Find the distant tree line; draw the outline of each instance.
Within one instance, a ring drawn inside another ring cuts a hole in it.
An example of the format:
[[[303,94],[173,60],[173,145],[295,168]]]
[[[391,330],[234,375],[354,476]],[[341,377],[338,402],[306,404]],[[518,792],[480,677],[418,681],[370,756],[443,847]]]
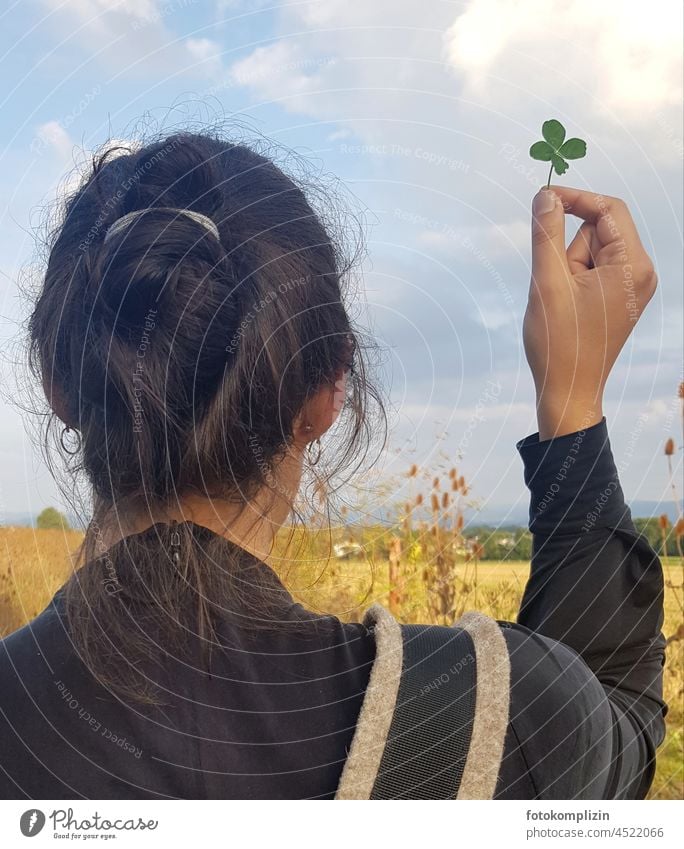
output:
[[[514,527],[499,529],[484,525],[468,527],[463,533],[464,551],[472,549],[474,543],[479,543],[481,560],[530,560],[532,552],[532,536],[526,527]],[[388,526],[379,524],[362,527],[350,524],[335,535],[335,540],[361,544],[368,557],[372,554],[375,559],[388,559],[392,539],[396,534],[396,530]],[[418,527],[413,529],[408,535],[402,534],[404,552],[414,552],[413,558],[420,561],[422,545],[425,541],[427,531]],[[320,557],[323,553],[323,548],[330,545],[330,535],[322,533],[316,547]]]
[[[635,526],[640,533],[646,537],[653,548],[661,556],[678,556],[678,552],[675,532],[675,528],[664,515],[660,517],[634,519]]]
[[[477,542],[481,547],[481,560],[530,560],[532,553],[532,536],[526,527],[495,528],[485,525],[468,527],[464,530],[463,537],[467,543]],[[383,559],[388,558],[392,530],[386,526],[378,524],[363,527],[351,525],[338,531],[339,543],[355,543],[361,545],[367,553]],[[678,552],[674,527],[662,517],[636,518],[634,522],[638,531],[646,537],[658,555],[678,556]],[[313,555],[326,556],[322,549],[330,546],[331,538],[327,532],[319,531],[300,540],[300,556]],[[36,518],[37,529],[50,529],[69,530],[70,524],[66,516],[54,507],[47,507]],[[420,531],[414,530],[411,535],[411,543],[420,545]]]
[[[388,558],[392,539],[396,534],[396,529],[382,524],[372,524],[362,527],[351,523],[344,528],[337,528],[332,536],[326,531],[304,534],[306,542],[301,538],[300,556],[314,556],[325,557],[332,543],[352,543],[361,545],[367,556],[383,560]],[[472,547],[472,543],[480,543],[480,559],[500,561],[511,560],[530,561],[532,554],[532,535],[526,527],[520,526],[497,528],[487,525],[472,525],[464,529],[463,538],[467,546]],[[678,556],[674,527],[670,524],[664,529],[662,516],[634,520],[637,531],[643,534],[659,555]],[[415,551],[415,559],[420,560],[420,547],[424,532],[419,528],[414,528],[409,539],[402,535],[404,552]]]

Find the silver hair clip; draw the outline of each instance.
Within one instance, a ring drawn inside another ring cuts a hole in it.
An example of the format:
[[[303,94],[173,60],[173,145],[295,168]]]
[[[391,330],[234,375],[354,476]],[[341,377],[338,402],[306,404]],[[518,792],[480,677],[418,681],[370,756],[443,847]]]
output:
[[[133,220],[142,214],[151,210],[157,210],[175,213],[179,215],[185,215],[191,218],[201,225],[210,232],[220,241],[220,235],[217,227],[214,221],[207,216],[188,209],[160,207],[150,207],[133,211],[123,216],[112,223],[106,232],[102,243],[106,243],[110,238],[123,229]]]

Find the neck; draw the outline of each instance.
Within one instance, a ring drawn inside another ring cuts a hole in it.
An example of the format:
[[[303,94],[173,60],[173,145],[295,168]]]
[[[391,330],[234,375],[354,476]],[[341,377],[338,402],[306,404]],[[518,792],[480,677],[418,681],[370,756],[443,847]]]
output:
[[[275,536],[290,514],[302,475],[303,453],[290,451],[280,462],[272,486],[262,488],[250,501],[238,501],[234,499],[210,497],[195,493],[179,496],[173,504],[137,510],[125,511],[129,518],[125,518],[116,505],[108,510],[102,524],[102,550],[106,550],[126,536],[140,533],[157,523],[190,522],[204,527],[236,544],[261,560],[268,560],[271,554]]]

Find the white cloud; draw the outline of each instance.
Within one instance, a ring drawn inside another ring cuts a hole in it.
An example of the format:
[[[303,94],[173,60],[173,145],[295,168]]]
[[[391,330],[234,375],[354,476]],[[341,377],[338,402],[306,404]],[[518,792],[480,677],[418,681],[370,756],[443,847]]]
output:
[[[58,34],[57,39],[62,49],[76,49],[88,55],[93,55],[98,64],[109,68],[116,79],[125,75],[147,77],[152,72],[160,75],[197,74],[198,67],[204,74],[208,39],[179,39],[172,29],[173,16],[183,10],[185,4],[179,0],[166,3],[160,0],[39,0],[51,13],[50,24]],[[212,72],[216,70],[216,63],[210,64]],[[205,55],[198,57],[197,52],[203,50]]]
[[[490,259],[514,256],[528,251],[530,239],[530,223],[526,220],[515,220],[507,223],[478,226],[459,226],[448,231],[429,229],[421,230],[416,237],[420,244],[461,257],[473,256],[477,259],[479,254]]]
[[[194,61],[199,63],[203,72],[209,75],[216,75],[222,73],[221,45],[217,42],[207,38],[188,38],[185,42],[186,49]]]
[[[665,422],[668,418],[672,419],[672,405],[669,406],[663,399],[656,399],[648,403],[646,414],[649,418],[654,420],[659,423]]]
[[[642,0],[611,0],[597,3],[593,0],[527,0],[522,4],[516,0],[471,0],[465,11],[458,16],[445,35],[446,60],[465,82],[480,95],[498,100],[519,84],[526,93],[551,98],[563,84],[587,95],[586,107],[629,112],[632,120],[646,117],[643,111],[654,112],[680,103],[682,95],[681,54],[682,0],[662,0],[654,7],[645,6]],[[498,84],[504,78],[507,86]]]
[[[55,119],[42,124],[37,127],[31,148],[35,156],[40,157],[50,153],[48,171],[42,176],[51,186],[48,195],[52,193],[59,198],[64,198],[79,188],[85,175],[91,172],[93,150],[75,141],[64,125]],[[113,158],[135,151],[142,145],[138,140],[112,137],[107,141],[107,148],[111,149]]]
[[[58,121],[54,120],[41,124],[36,131],[36,138],[39,139],[42,146],[52,149],[61,157],[65,158],[70,155],[73,149],[73,142],[68,133]]]
[[[229,69],[229,78],[233,84],[245,86],[257,92],[259,96],[267,100],[285,99],[284,106],[289,109],[307,111],[307,102],[303,96],[321,89],[321,70],[336,64],[336,58],[329,56],[318,56],[304,50],[294,42],[283,40],[267,46],[257,48],[245,58],[234,63]]]
[[[77,189],[81,182],[82,176],[88,160],[83,149],[78,146],[62,123],[57,120],[51,120],[38,125],[31,146],[31,150],[36,157],[46,156],[48,171],[52,178],[51,189],[58,197],[62,198],[70,194]]]
[[[160,18],[162,13],[156,0],[70,0],[66,5],[63,0],[42,0],[42,4],[56,11],[66,11],[83,22],[92,24],[98,22],[103,25],[107,16],[117,16],[133,18],[139,20],[156,20]]]
[[[339,141],[352,137],[351,131],[347,129],[339,129],[329,134],[325,139],[332,142]]]
[[[417,4],[411,0],[382,0],[360,5],[330,0],[282,6],[279,26],[283,39],[259,48],[233,66],[236,78],[263,100],[279,100],[285,109],[321,118],[348,116],[343,123],[366,141],[376,140],[381,121],[400,119],[463,128],[462,117],[468,106],[479,108],[479,120],[536,121],[554,106],[559,118],[567,112],[596,133],[600,124],[627,127],[645,127],[651,118],[670,128],[678,128],[682,91],[682,0],[659,0],[656,9],[635,0],[468,0],[456,15],[449,4]],[[681,145],[681,129],[672,129],[675,144]],[[660,143],[645,134],[646,149]],[[467,127],[474,132],[477,125],[469,115]],[[316,67],[315,58],[328,59]]]

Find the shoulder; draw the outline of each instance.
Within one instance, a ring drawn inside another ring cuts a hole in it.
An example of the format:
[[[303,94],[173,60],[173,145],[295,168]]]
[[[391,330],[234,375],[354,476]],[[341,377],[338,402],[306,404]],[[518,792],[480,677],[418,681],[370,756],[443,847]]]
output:
[[[610,769],[613,720],[609,701],[603,687],[582,658],[567,645],[514,623],[499,622],[508,648],[511,668],[508,753],[518,749],[528,765],[529,773],[538,798],[599,798]]]
[[[0,795],[6,798],[68,798],[62,793],[67,792],[54,777],[54,765],[65,752],[55,726],[55,719],[68,709],[65,700],[69,695],[66,682],[72,685],[81,663],[70,645],[62,610],[62,596],[60,591],[42,613],[24,626],[0,641],[0,686],[2,693],[0,708],[0,738],[3,744],[0,759]]]
[[[506,642],[511,662],[511,686],[520,685],[525,679],[534,680],[537,685],[543,683],[566,692],[572,692],[574,687],[604,690],[581,656],[574,650],[564,643],[535,631],[517,623],[498,621],[498,625]]]
[[[61,589],[41,614],[19,629],[0,641],[0,683],[3,693],[3,706],[6,719],[15,718],[19,723],[28,706],[40,704],[45,693],[54,691],[61,680],[71,674],[75,667],[80,667],[80,662],[74,651],[69,636],[64,612],[63,595]]]
[[[600,702],[608,711],[608,705],[603,687],[580,655],[566,644],[536,632],[516,623],[498,622],[508,649],[511,667],[511,690],[519,704],[526,705],[542,704],[547,712],[553,709],[561,711],[567,716],[570,711],[580,716],[591,706],[595,711]]]
[[[0,640],[0,670],[4,671],[16,664],[22,664],[28,661],[39,662],[45,658],[45,652],[54,656],[68,639],[64,615],[63,592],[60,589],[45,609],[35,618],[19,629]]]

